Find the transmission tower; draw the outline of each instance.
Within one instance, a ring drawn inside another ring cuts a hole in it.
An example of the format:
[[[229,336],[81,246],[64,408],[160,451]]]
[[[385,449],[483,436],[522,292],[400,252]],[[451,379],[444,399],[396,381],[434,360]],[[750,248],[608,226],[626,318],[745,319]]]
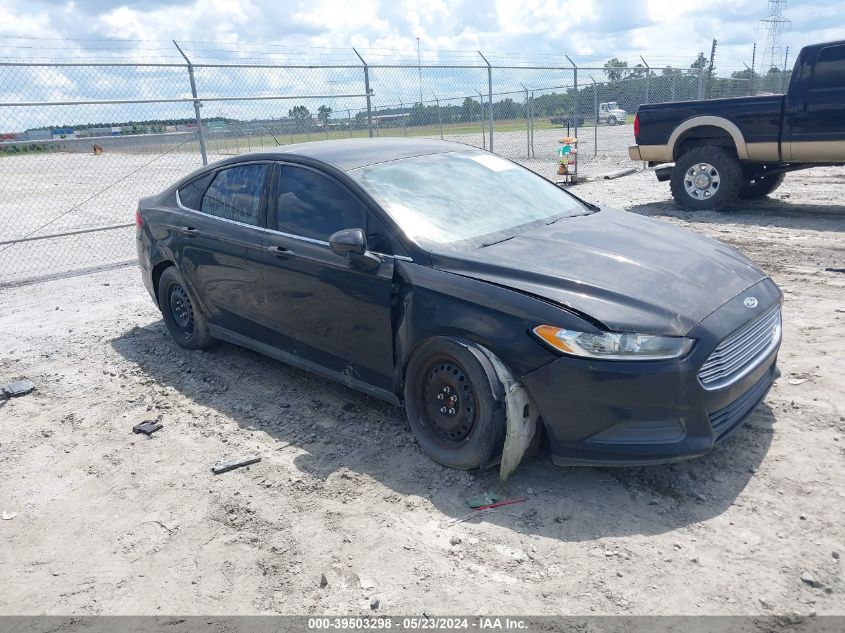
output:
[[[764,78],[772,67],[780,69],[784,63],[784,54],[782,42],[782,34],[784,26],[792,22],[783,16],[787,4],[787,0],[768,0],[768,16],[760,20],[760,24],[766,31],[766,42],[760,57],[760,76]]]

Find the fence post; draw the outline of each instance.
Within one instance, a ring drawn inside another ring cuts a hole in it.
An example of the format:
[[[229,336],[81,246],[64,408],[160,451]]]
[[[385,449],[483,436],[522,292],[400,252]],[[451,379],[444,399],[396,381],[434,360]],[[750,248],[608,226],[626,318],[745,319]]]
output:
[[[440,135],[441,140],[444,140],[440,106],[439,99],[435,94],[435,99],[437,107],[437,112],[438,124]]]
[[[530,133],[530,124],[529,105],[529,101],[528,90],[526,86],[520,82],[520,84],[523,88],[525,93],[525,106],[526,128],[526,158],[531,158]]]
[[[566,58],[573,67],[574,79],[574,92],[573,107],[574,111],[573,115],[574,123],[574,135],[577,139],[578,133],[578,68],[567,54]],[[576,165],[577,167],[577,160]]]
[[[593,87],[593,101],[594,109],[593,107],[594,121],[594,157],[598,156],[597,155],[597,142],[598,134],[597,136],[598,122],[598,106],[597,83],[593,77],[590,74],[589,77],[591,79]]]
[[[191,89],[196,120],[198,128],[198,138],[203,167],[208,164],[206,147],[202,119],[200,111],[201,104],[198,98],[194,73],[193,66],[190,60],[186,55],[178,44],[175,39],[173,41],[174,45],[185,60],[187,65]]]
[[[483,149],[487,149],[486,136],[484,121],[484,108],[483,95],[480,91],[476,90],[480,100],[480,119],[482,135],[483,143]]]
[[[703,100],[704,74],[704,66],[702,65],[698,70],[698,92],[697,96],[698,100]]]
[[[750,95],[756,95],[755,84],[755,75],[756,51],[756,41],[753,46],[752,53],[752,62],[750,70]]]
[[[400,117],[400,121],[402,128],[403,132],[403,136],[407,137],[407,133],[405,120],[404,113],[405,115],[404,108],[404,104],[400,98],[400,106],[401,110]]]
[[[488,82],[488,100],[489,148],[492,153],[493,151],[493,100],[492,77],[492,67],[481,51],[477,51],[487,66]]]
[[[373,136],[373,125],[372,120],[371,97],[371,93],[369,77],[369,69],[367,63],[353,46],[353,50],[363,65],[364,70],[365,88],[367,109],[368,129],[368,134],[371,139]]]
[[[642,55],[639,55],[642,61],[646,68],[645,83],[645,103],[648,104],[650,103],[649,94],[649,85],[650,71],[650,67]]]

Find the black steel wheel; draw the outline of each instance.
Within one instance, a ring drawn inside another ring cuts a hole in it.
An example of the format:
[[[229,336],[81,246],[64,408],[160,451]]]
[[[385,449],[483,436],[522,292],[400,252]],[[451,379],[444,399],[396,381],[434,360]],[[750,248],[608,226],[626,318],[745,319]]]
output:
[[[194,310],[190,298],[184,288],[180,284],[176,283],[171,286],[169,292],[169,307],[171,315],[175,323],[184,336],[188,338],[194,333]]]
[[[476,425],[478,412],[475,393],[464,369],[457,361],[448,357],[444,357],[433,362],[426,371],[426,376],[420,396],[425,404],[424,422],[429,428],[435,441],[448,448],[458,446],[469,438]]]
[[[411,428],[422,450],[430,457],[445,466],[462,469],[484,468],[499,461],[505,433],[504,389],[489,360],[477,345],[458,339],[437,337],[426,340],[417,347],[407,364],[404,390],[406,410]]]
[[[209,333],[207,321],[196,305],[184,282],[175,267],[171,266],[163,271],[158,281],[158,297],[160,309],[169,332],[180,346],[190,349],[201,349],[206,348],[213,344],[214,340]]]

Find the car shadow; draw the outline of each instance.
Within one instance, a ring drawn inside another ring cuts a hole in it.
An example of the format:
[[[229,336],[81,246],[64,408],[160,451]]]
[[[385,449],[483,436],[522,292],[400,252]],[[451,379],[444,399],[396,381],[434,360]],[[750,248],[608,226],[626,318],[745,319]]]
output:
[[[772,441],[776,413],[764,402],[732,437],[702,458],[668,465],[631,468],[560,468],[553,466],[546,450],[525,459],[510,479],[505,490],[498,491],[498,469],[467,473],[442,467],[421,453],[408,427],[403,410],[253,352],[226,343],[204,352],[183,350],[172,341],[161,321],[126,331],[112,341],[113,348],[161,387],[172,387],[197,404],[214,409],[246,430],[264,432],[281,446],[289,444],[304,451],[293,460],[298,470],[322,484],[358,487],[369,477],[402,496],[408,508],[429,503],[445,515],[443,523],[461,520],[492,523],[522,533],[570,541],[582,541],[611,536],[659,534],[719,515],[731,506],[760,465]],[[526,498],[526,502],[473,514],[466,498],[493,491],[507,498]],[[265,470],[260,476],[273,478]]]
[[[708,224],[736,224],[796,229],[812,229],[826,231],[845,232],[845,205],[831,205],[794,203],[779,199],[764,199],[749,201],[739,201],[719,211],[688,211],[672,200],[634,205],[627,207],[627,211],[646,216],[662,218],[669,217],[692,222]]]

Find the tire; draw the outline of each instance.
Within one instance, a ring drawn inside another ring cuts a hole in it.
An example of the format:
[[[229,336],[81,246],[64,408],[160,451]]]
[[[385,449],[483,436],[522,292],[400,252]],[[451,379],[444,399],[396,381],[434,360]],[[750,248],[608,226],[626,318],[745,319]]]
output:
[[[204,349],[210,347],[215,341],[209,332],[206,318],[196,306],[185,286],[183,280],[174,266],[169,266],[162,274],[159,280],[158,289],[159,307],[162,313],[167,329],[179,345],[187,349]]]
[[[742,186],[739,192],[739,198],[744,199],[755,199],[762,198],[768,195],[778,188],[784,182],[785,173],[771,175],[765,175],[755,178],[754,182],[748,181]]]
[[[411,429],[423,452],[435,461],[447,467],[465,470],[484,468],[499,462],[506,432],[504,389],[488,359],[479,348],[471,343],[448,338],[436,337],[423,342],[413,354],[407,366],[404,390],[406,411]]]
[[[614,126],[617,124],[617,120],[615,116],[609,116],[607,120],[608,125]]]
[[[672,195],[679,204],[690,210],[701,210],[718,209],[736,200],[744,180],[738,159],[725,148],[704,146],[691,148],[676,160],[670,183]]]

